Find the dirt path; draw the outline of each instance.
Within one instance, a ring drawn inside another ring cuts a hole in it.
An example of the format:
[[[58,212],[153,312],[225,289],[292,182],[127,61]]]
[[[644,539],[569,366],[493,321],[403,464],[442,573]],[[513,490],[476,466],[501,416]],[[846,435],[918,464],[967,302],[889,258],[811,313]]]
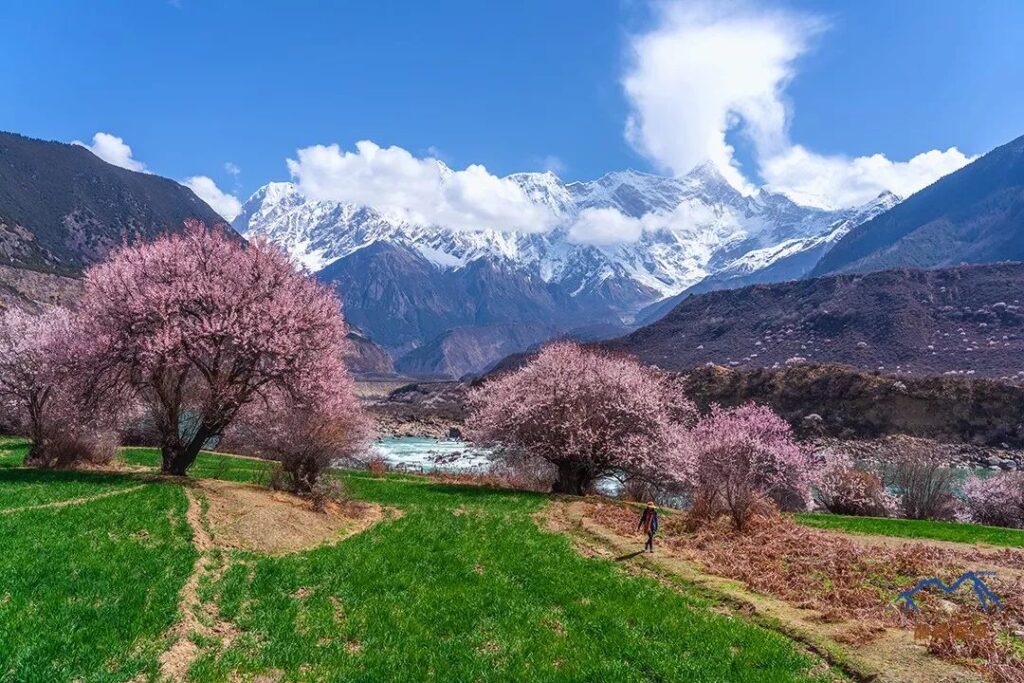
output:
[[[363,531],[384,518],[385,510],[380,506],[356,502],[341,504],[330,503],[326,513],[315,512],[308,501],[285,492],[273,491],[258,486],[218,480],[199,480],[193,485],[202,490],[208,504],[207,513],[213,543],[218,547],[253,551],[268,554],[277,554],[304,551],[325,543],[336,543],[356,533]]]
[[[238,634],[237,628],[232,624],[220,618],[215,605],[201,601],[198,595],[199,584],[207,576],[215,582],[228,567],[225,558],[212,556],[211,552],[215,547],[212,538],[203,522],[201,508],[195,492],[185,488],[188,504],[186,519],[192,531],[192,542],[198,553],[192,572],[180,593],[178,608],[181,618],[170,633],[175,639],[173,645],[160,656],[160,669],[162,678],[171,681],[184,680],[191,665],[199,654],[200,648],[192,639],[194,633],[207,638],[216,638],[222,647],[228,647]]]
[[[329,504],[325,513],[313,512],[309,502],[295,496],[241,483],[213,480],[195,480],[183,488],[189,500],[185,518],[192,531],[192,543],[198,553],[192,572],[180,593],[178,609],[182,619],[168,632],[174,643],[160,657],[161,678],[170,681],[184,680],[190,667],[201,653],[201,647],[194,642],[195,635],[216,643],[219,650],[227,649],[239,634],[238,627],[221,617],[215,604],[202,601],[198,588],[205,583],[216,584],[231,564],[227,550],[243,550],[265,554],[280,554],[303,551],[327,543],[333,544],[366,530],[381,520],[399,518],[402,512],[364,503]]]
[[[586,516],[586,503],[582,501],[554,501],[547,507],[545,519],[540,520],[548,529],[570,534],[582,554],[609,558],[626,563],[629,570],[652,575],[671,585],[673,580],[681,580],[704,588],[723,602],[723,609],[741,614],[767,628],[778,631],[800,642],[855,679],[883,683],[952,683],[981,681],[977,673],[930,656],[922,643],[914,642],[913,633],[909,630],[855,622],[825,623],[815,610],[798,608],[772,597],[751,592],[740,582],[707,574],[690,558],[662,547],[653,554],[640,553],[643,539],[624,536]],[[874,630],[869,643],[857,645],[858,635],[865,627]]]
[[[84,504],[97,500],[119,495],[130,493],[138,490],[146,486],[146,483],[134,486],[110,491],[90,496],[80,497],[46,503],[30,505],[8,509],[0,510],[0,515],[7,515],[25,511],[54,508],[59,508]]]

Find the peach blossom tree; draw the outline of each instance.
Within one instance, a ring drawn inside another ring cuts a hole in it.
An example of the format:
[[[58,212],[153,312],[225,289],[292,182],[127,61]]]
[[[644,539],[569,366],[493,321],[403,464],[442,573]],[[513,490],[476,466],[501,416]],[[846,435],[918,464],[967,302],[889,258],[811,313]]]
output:
[[[484,383],[470,393],[469,435],[476,441],[495,444],[506,457],[550,462],[557,473],[553,488],[555,492],[584,494],[600,476],[617,475],[655,479],[664,475],[666,458],[683,429],[697,417],[695,407],[668,377],[629,358],[588,350],[572,342],[556,342],[545,347],[522,368]]]
[[[145,407],[159,434],[163,472],[184,475],[204,445],[221,435],[245,406],[278,392],[301,404],[316,400],[316,387],[331,383],[348,387],[348,374],[340,359],[346,351],[340,302],[329,289],[297,271],[286,254],[263,240],[246,244],[226,227],[208,228],[191,220],[182,234],[166,234],[149,243],[124,246],[86,273],[81,312],[88,336],[94,340],[90,363],[98,389],[136,397]]]
[[[110,420],[109,405],[100,403],[86,405],[86,392],[77,363],[86,338],[76,332],[74,316],[66,309],[53,306],[38,313],[12,308],[0,314],[0,400],[7,418],[30,438],[31,445],[24,464],[35,466],[63,466],[81,460],[106,460],[114,455],[116,444]]]
[[[729,515],[736,529],[743,531],[752,516],[769,504],[786,509],[805,509],[810,498],[810,484],[815,473],[809,452],[795,441],[789,424],[768,407],[752,404],[726,410],[717,405],[687,433],[677,454],[676,472],[692,491],[695,515],[713,517],[723,514]]]

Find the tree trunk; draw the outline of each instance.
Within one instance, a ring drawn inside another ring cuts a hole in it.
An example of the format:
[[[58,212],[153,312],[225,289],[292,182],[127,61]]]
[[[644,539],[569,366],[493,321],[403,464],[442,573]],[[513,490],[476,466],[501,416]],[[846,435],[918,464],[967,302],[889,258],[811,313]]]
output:
[[[593,476],[588,469],[575,463],[563,463],[558,465],[558,476],[552,487],[552,492],[583,496],[593,480]]]
[[[214,435],[213,431],[201,425],[194,436],[188,443],[162,447],[162,462],[161,473],[179,476],[185,476],[189,467],[193,464],[199,452],[207,441]]]

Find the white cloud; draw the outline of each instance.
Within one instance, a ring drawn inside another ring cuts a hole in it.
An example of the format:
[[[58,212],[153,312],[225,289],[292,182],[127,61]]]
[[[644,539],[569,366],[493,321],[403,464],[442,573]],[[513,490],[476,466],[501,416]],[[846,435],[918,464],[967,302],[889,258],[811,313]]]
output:
[[[224,170],[230,175],[236,177],[240,175],[241,171],[240,167],[231,161],[224,162]]]
[[[761,173],[772,188],[777,188],[806,203],[827,208],[858,205],[870,200],[884,190],[888,190],[902,197],[906,197],[929,185],[939,178],[960,168],[974,160],[953,146],[944,151],[933,150],[919,154],[904,162],[894,161],[881,154],[854,158],[818,155],[799,145],[795,145],[780,154],[761,161]]]
[[[567,170],[567,166],[563,160],[557,156],[551,155],[543,156],[539,161],[539,165],[542,170],[550,172],[560,176]]]
[[[131,147],[125,143],[122,138],[105,132],[97,132],[93,137],[92,145],[76,140],[71,143],[88,149],[99,158],[111,164],[133,171],[146,172],[145,164],[133,158],[133,153]]]
[[[212,179],[206,176],[193,176],[181,181],[181,184],[189,188],[201,199],[230,223],[241,211],[242,205],[238,198],[221,190]]]
[[[370,141],[356,142],[356,151],[342,151],[337,144],[313,146],[297,150],[297,159],[287,159],[288,167],[301,192],[311,199],[343,201],[372,207],[383,212],[400,215],[411,222],[463,230],[488,228],[502,230],[545,231],[554,225],[556,218],[546,208],[533,203],[515,182],[492,175],[481,165],[472,165],[456,172],[434,158],[417,158],[406,150],[395,146],[383,148]]]
[[[573,242],[604,246],[620,243],[629,243],[637,241],[640,237],[644,229],[644,219],[627,216],[614,208],[588,208],[583,210],[569,228],[569,237]]]
[[[816,197],[819,204],[837,206],[861,204],[886,189],[905,196],[970,161],[958,149],[925,152],[906,162],[891,161],[881,154],[864,157],[822,156],[790,142],[788,127],[790,112],[784,89],[796,74],[797,60],[807,52],[816,37],[828,27],[822,17],[790,11],[765,9],[740,2],[707,3],[678,1],[659,5],[656,27],[631,39],[632,61],[622,81],[632,110],[626,125],[626,138],[639,151],[664,168],[680,175],[707,158],[715,163],[734,186],[749,190],[749,183],[739,169],[726,134],[737,131],[752,143],[759,172],[764,181],[796,198]]]

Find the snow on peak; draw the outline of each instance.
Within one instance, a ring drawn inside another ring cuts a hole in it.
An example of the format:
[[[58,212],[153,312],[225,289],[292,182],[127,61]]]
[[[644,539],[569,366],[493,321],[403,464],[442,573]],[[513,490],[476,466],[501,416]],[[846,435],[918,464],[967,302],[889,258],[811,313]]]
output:
[[[792,253],[837,240],[852,228],[898,203],[900,198],[887,192],[857,209],[827,210],[810,206],[765,187],[747,195],[733,187],[714,164],[704,162],[679,179],[631,170],[611,172],[593,181],[565,183],[553,172],[517,173],[505,177],[517,185],[531,201],[557,218],[558,224],[546,233],[488,230],[469,231],[409,224],[403,217],[344,202],[308,200],[292,182],[274,182],[261,187],[246,202],[234,225],[241,234],[265,237],[287,249],[301,265],[314,272],[376,241],[402,246],[417,252],[440,270],[461,268],[483,258],[518,268],[549,282],[565,282],[579,295],[601,289],[647,292],[648,300],[674,295],[717,271],[738,267],[756,270]],[[639,240],[597,245],[579,244],[569,227],[587,210],[613,211],[641,225]]]

